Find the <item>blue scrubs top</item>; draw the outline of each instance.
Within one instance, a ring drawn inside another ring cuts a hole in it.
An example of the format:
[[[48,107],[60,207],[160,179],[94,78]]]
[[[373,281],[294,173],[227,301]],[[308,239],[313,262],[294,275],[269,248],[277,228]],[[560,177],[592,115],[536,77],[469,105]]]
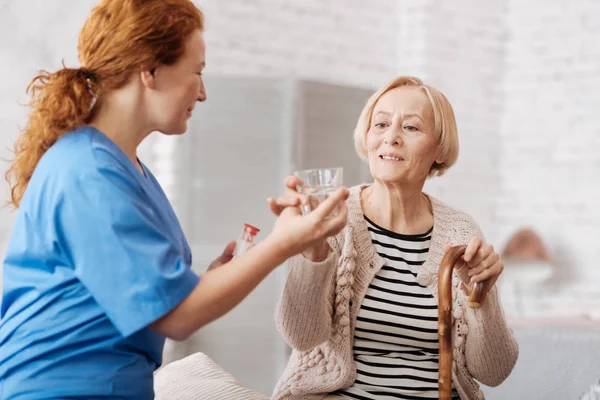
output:
[[[20,205],[3,267],[3,298],[0,317],[0,399],[60,399],[69,397],[92,398],[153,399],[153,372],[161,363],[164,338],[147,326],[171,310],[187,296],[199,282],[199,277],[191,271],[191,252],[171,205],[152,174],[145,168],[143,174],[108,137],[92,127],[84,127],[62,137],[45,153],[34,173]]]

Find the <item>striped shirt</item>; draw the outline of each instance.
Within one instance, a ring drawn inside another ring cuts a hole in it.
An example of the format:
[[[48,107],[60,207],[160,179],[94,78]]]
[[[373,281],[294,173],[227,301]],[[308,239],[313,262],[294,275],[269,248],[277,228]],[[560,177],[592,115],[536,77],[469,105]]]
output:
[[[350,399],[438,399],[438,378],[439,348],[437,331],[438,327],[438,304],[428,288],[418,284],[416,278],[418,269],[427,259],[431,238],[432,228],[423,234],[411,235],[398,234],[378,226],[365,216],[373,244],[378,254],[385,260],[385,264],[378,272],[369,286],[357,317],[353,351],[357,369],[357,378],[352,386],[334,393]],[[453,387],[453,399],[461,399]]]

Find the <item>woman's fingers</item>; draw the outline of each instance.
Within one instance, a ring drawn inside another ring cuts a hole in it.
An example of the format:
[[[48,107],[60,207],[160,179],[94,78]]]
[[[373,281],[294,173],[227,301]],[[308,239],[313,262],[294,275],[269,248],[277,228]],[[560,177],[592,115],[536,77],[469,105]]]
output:
[[[493,266],[500,258],[500,257],[497,253],[493,252],[488,257],[472,267],[469,268],[469,276],[472,276],[477,275],[481,273],[485,270]]]
[[[467,263],[471,262],[474,257],[479,249],[482,243],[482,239],[478,237],[474,237],[468,244],[464,254],[463,258]]]
[[[482,272],[478,274],[471,277],[471,283],[487,281],[490,286],[494,284],[502,272],[504,268],[503,262],[499,258],[491,267],[486,269]]]
[[[281,213],[283,209],[283,207],[279,206],[275,200],[273,198],[269,197],[267,200],[268,204],[270,209],[274,215],[279,216]]]
[[[305,183],[299,177],[293,175],[287,176],[284,181],[284,185],[289,189],[295,191],[297,191],[297,187],[302,185]]]

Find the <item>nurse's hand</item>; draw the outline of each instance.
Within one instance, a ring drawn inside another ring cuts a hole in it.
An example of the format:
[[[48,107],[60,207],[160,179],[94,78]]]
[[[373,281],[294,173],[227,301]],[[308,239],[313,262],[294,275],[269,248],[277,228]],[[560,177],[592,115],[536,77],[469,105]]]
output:
[[[278,216],[288,207],[295,208],[301,205],[308,205],[309,201],[308,196],[297,191],[297,187],[303,184],[302,180],[296,176],[292,175],[285,179],[284,184],[286,187],[286,193],[275,200],[269,197],[268,201],[271,211]],[[328,236],[323,236],[318,240],[314,241],[312,244],[302,251],[304,257],[314,262],[319,262],[326,259],[331,249],[326,240]],[[346,196],[337,206],[346,209],[345,203]],[[345,223],[335,234],[345,226]],[[348,217],[343,217],[345,221]],[[347,215],[347,211],[343,212]]]
[[[278,217],[271,235],[288,253],[288,257],[301,253],[306,257],[316,262],[324,260],[329,252],[329,246],[326,239],[340,232],[345,226],[347,222],[347,208],[345,202],[349,194],[346,188],[340,188],[320,204],[306,216],[302,216],[298,205],[303,201],[303,196],[295,191],[295,177],[287,177],[286,184],[288,190],[285,195],[276,200],[268,199],[269,205],[273,213]],[[337,209],[337,215],[331,215]]]
[[[283,180],[286,187],[285,193],[277,199],[268,198],[268,203],[271,210],[278,217],[285,207],[297,207],[301,205],[309,205],[309,199],[307,195],[297,191],[297,187],[304,183],[299,177],[292,175]]]
[[[236,246],[236,241],[230,241],[227,245],[220,256],[215,259],[209,266],[207,270],[208,271],[215,269],[231,261],[234,255],[234,251]]]

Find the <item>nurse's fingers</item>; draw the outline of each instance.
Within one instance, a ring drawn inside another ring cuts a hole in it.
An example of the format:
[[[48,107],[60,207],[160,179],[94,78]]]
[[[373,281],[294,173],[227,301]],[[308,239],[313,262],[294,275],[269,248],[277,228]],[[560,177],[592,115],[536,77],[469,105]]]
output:
[[[340,187],[331,195],[317,206],[312,212],[313,217],[320,221],[324,220],[332,214],[336,208],[341,206],[348,197],[349,193],[348,189],[344,187]]]
[[[289,207],[294,207],[298,206],[302,204],[307,205],[309,200],[308,197],[309,196],[288,190],[286,194],[276,199],[269,197],[267,200],[269,206],[272,212],[277,216],[279,216],[284,208]]]
[[[207,270],[211,270],[219,267],[227,263],[232,260],[236,246],[236,241],[232,241],[227,244],[222,253],[222,254],[217,257],[209,266]]]
[[[221,256],[222,258],[227,260],[226,262],[230,261],[233,257],[234,253],[237,243],[236,241],[230,241],[225,247]]]
[[[330,216],[325,220],[323,225],[324,231],[324,237],[328,237],[333,236],[343,229],[347,223],[347,218],[348,210],[345,202],[342,201],[339,205],[337,209],[337,214],[334,216]]]

